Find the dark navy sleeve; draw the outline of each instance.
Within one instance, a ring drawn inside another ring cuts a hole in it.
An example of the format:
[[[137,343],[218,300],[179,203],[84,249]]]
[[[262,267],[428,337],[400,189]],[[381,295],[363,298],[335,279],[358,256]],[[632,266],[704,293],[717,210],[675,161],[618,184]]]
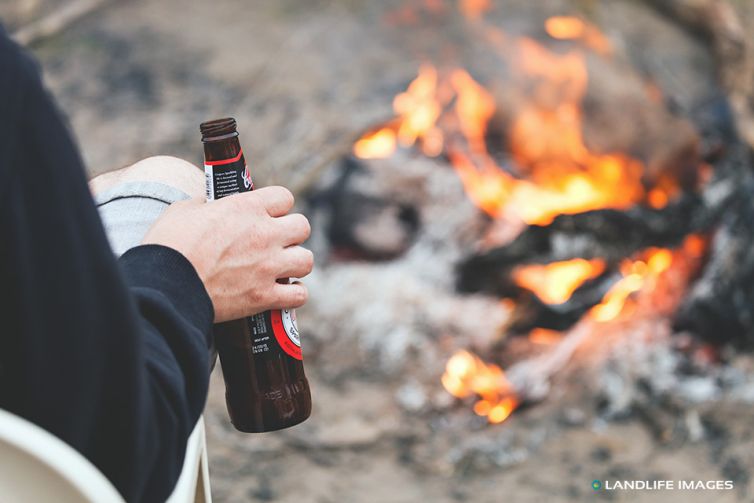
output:
[[[42,84],[34,61],[0,32],[0,286],[0,407],[40,425],[78,450],[104,473],[128,501],[162,501],[171,493],[181,469],[186,442],[205,404],[209,377],[208,346],[214,314],[210,298],[191,264],[177,251],[156,245],[136,247],[115,261],[87,187],[82,162],[65,124]]]

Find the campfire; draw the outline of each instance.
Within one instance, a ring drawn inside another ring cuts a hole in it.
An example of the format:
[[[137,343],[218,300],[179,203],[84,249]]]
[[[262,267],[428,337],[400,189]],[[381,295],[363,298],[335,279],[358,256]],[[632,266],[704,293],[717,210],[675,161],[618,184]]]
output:
[[[682,114],[671,107],[662,87],[636,70],[597,26],[578,16],[559,15],[546,18],[534,33],[512,33],[484,20],[492,7],[488,2],[458,2],[456,14],[465,18],[484,65],[459,59],[428,58],[392,97],[390,117],[372,124],[353,141],[334,176],[326,177],[311,200],[328,244],[317,252],[326,259],[327,275],[313,278],[315,290],[355,292],[337,304],[317,303],[315,329],[336,325],[353,316],[364,350],[378,354],[384,368],[405,365],[407,360],[430,372],[438,359],[445,362],[439,378],[445,391],[490,423],[502,423],[519,407],[543,401],[566,368],[586,365],[585,347],[607,361],[623,342],[634,337],[638,344],[679,333],[694,336],[684,351],[716,355],[719,343],[745,337],[749,307],[733,313],[734,296],[754,300],[729,263],[743,250],[718,242],[744,223],[735,219],[721,224],[721,215],[744,194],[738,184],[749,153],[736,136],[720,101],[701,102]],[[452,17],[452,2],[420,2],[418,10],[409,3],[388,20],[414,27],[422,16]]]
[[[639,206],[661,211],[684,190],[696,190],[667,172],[653,179],[647,176],[645,163],[626,152],[596,152],[587,146],[583,131],[583,102],[590,81],[586,58],[589,51],[608,59],[613,51],[607,38],[595,27],[576,17],[559,16],[546,19],[545,30],[551,39],[575,41],[567,50],[556,51],[529,37],[512,38],[488,27],[488,36],[498,42],[498,54],[511,69],[517,99],[512,109],[502,109],[491,92],[462,67],[439,69],[430,63],[422,66],[413,82],[393,99],[395,118],[365,133],[353,146],[354,157],[367,160],[391,158],[398,149],[415,149],[427,157],[443,159],[453,167],[470,200],[504,230],[508,243],[494,243],[503,250],[527,226],[544,231],[560,215],[584,215],[597,210],[624,210]],[[632,316],[638,296],[649,296],[662,289],[666,274],[688,276],[696,271],[688,262],[698,263],[705,250],[705,237],[691,234],[674,248],[647,247],[626,257],[582,257],[544,263],[526,263],[535,257],[524,256],[507,268],[505,281],[520,291],[531,292],[544,309],[555,313],[581,291],[591,293],[592,302],[581,303],[579,315],[593,326]],[[473,411],[493,423],[503,422],[524,398],[499,366],[487,362],[464,348],[449,358],[441,381],[446,390],[457,398],[477,397]],[[530,340],[557,344],[561,336],[551,325],[534,316],[527,334]],[[479,17],[484,5],[467,2],[461,10],[469,16]],[[684,178],[695,180],[703,162],[699,161]],[[503,295],[510,300],[516,310],[516,295]],[[593,289],[604,289],[602,296],[594,296]],[[495,136],[489,134],[493,127],[499,131]]]

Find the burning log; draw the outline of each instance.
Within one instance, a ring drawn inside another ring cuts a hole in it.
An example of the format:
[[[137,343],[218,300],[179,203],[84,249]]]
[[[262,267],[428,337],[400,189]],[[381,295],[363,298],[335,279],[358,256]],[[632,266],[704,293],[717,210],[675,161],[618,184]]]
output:
[[[535,225],[529,226],[510,244],[473,255],[461,263],[458,268],[458,289],[464,292],[484,292],[498,294],[502,277],[508,277],[513,266],[523,263],[546,263],[581,258],[601,258],[614,262],[630,255],[639,250],[653,246],[672,247],[678,245],[686,235],[699,229],[695,215],[701,203],[695,196],[689,195],[660,210],[644,207],[636,207],[624,212],[610,209],[597,210],[573,215],[560,215],[550,224],[545,226]]]
[[[662,312],[662,308],[658,309],[658,297],[665,297],[671,310],[676,304],[686,282],[676,283],[676,295],[658,291],[657,286],[661,281],[667,280],[667,275],[687,278],[687,273],[695,269],[701,259],[698,238],[689,238],[675,253],[663,248],[644,253],[637,259],[624,261],[621,265],[620,276],[616,281],[615,274],[608,270],[599,279],[612,276],[612,282],[606,292],[596,298],[598,303],[579,315],[578,323],[560,338],[551,340],[547,349],[530,357],[519,360],[504,372],[497,372],[495,365],[481,364],[477,358],[472,365],[447,365],[443,383],[453,395],[465,398],[471,391],[486,400],[485,396],[493,396],[496,389],[499,395],[514,396],[520,404],[540,401],[547,396],[555,376],[564,370],[577,352],[589,341],[594,341],[594,334],[610,327],[604,323],[610,322],[625,312],[624,307],[630,303],[634,312],[648,311],[656,314]],[[638,331],[644,323],[653,323],[640,315],[634,321],[630,315],[625,315],[617,326],[621,328],[606,329],[607,333],[600,333],[600,337],[606,337],[610,332],[614,336],[631,332],[630,325],[635,324]],[[491,373],[498,388],[490,388]],[[635,293],[639,300],[630,300]],[[557,309],[562,306],[548,306]],[[540,334],[537,330],[531,334]]]
[[[577,258],[602,258],[612,263],[648,247],[672,248],[678,246],[688,234],[710,231],[715,225],[721,225],[710,252],[709,265],[679,312],[678,327],[690,330],[704,337],[720,338],[719,327],[726,326],[729,339],[740,336],[752,309],[741,304],[754,305],[754,290],[747,286],[747,274],[741,274],[740,266],[745,272],[754,255],[750,259],[747,244],[750,231],[746,227],[754,215],[749,196],[753,182],[748,174],[748,151],[741,145],[720,166],[720,171],[700,195],[687,194],[660,210],[644,207],[635,207],[627,211],[600,210],[574,215],[560,215],[548,226],[530,226],[509,244],[474,255],[459,264],[457,286],[461,292],[483,292],[510,297],[513,290],[510,277],[516,265],[530,263],[546,263]],[[531,298],[522,304],[521,313],[512,327],[521,332],[537,326],[562,330],[571,326],[584,312],[600,301],[594,297],[604,294],[604,285],[610,282],[603,279],[586,283],[576,290],[568,302],[552,306]],[[737,304],[733,297],[741,299]]]
[[[536,328],[563,331],[567,330],[577,323],[589,310],[601,303],[606,294],[610,291],[611,287],[619,281],[622,275],[616,270],[612,268],[596,278],[586,281],[577,288],[564,302],[555,304],[543,302],[536,293],[526,290],[523,294],[516,296],[516,309],[506,330],[512,334],[527,334]]]

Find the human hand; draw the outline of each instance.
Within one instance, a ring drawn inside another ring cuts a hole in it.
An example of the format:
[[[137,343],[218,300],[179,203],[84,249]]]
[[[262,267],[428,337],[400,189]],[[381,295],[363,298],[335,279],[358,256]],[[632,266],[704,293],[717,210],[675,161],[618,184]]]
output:
[[[291,192],[282,187],[267,187],[215,200],[210,205],[199,199],[177,202],[170,206],[155,223],[144,238],[143,244],[159,244],[175,249],[186,257],[195,268],[213,302],[216,322],[233,320],[268,310],[300,307],[306,302],[308,294],[305,286],[298,282],[277,282],[289,277],[301,278],[312,272],[313,256],[310,251],[300,246],[310,235],[310,228],[307,218],[300,214],[288,214],[295,204]]]

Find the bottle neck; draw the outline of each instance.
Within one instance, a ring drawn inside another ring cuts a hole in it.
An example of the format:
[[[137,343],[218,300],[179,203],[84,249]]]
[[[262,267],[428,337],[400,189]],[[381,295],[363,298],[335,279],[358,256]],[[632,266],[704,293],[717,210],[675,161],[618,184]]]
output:
[[[204,153],[205,161],[221,161],[236,158],[241,152],[241,147],[237,131],[232,134],[203,139]]]

